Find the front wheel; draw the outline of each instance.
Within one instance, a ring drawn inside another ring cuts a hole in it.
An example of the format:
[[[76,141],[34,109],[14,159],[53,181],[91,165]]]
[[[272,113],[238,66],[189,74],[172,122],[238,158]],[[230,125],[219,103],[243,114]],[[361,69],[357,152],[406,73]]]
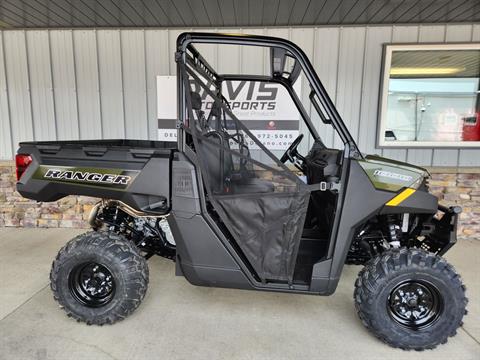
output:
[[[87,323],[96,325],[111,324],[128,316],[138,307],[145,295],[148,284],[148,264],[132,243],[120,235],[108,232],[89,232],[78,236],[67,243],[59,252],[53,263],[50,276],[51,286],[55,299],[66,312],[68,316]]]
[[[423,250],[402,248],[385,252],[369,261],[359,274],[355,286],[354,298],[357,312],[364,325],[377,337],[391,346],[407,350],[412,349],[418,350],[431,349],[438,345],[447,341],[448,337],[455,335],[457,329],[462,323],[462,319],[466,311],[467,299],[465,295],[465,287],[455,269],[441,257]]]

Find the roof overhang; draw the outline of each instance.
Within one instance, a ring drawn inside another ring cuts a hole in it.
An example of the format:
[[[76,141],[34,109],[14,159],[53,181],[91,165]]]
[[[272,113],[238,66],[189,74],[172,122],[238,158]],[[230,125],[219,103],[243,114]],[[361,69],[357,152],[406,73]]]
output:
[[[224,0],[220,1],[216,0],[0,0],[0,29],[19,28],[50,28],[159,27],[179,27],[183,28],[202,27],[238,27],[352,25],[407,24],[480,22],[480,1],[476,0]]]

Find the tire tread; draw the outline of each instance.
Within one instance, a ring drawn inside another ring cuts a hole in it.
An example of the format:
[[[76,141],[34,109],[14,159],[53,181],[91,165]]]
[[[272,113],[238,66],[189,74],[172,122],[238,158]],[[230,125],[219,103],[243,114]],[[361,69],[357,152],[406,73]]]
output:
[[[147,262],[139,253],[134,244],[130,242],[120,235],[110,232],[99,231],[99,232],[92,231],[79,235],[68,242],[58,253],[52,264],[52,268],[50,274],[50,286],[55,300],[65,311],[68,317],[73,318],[79,322],[84,322],[88,325],[98,325],[111,324],[124,319],[136,310],[145,296],[148,287],[149,277],[149,271]],[[108,315],[88,318],[79,315],[70,309],[69,304],[62,300],[57,284],[59,283],[59,272],[64,261],[69,258],[85,251],[90,251],[100,249],[115,255],[120,261],[126,265],[126,272],[128,279],[127,283],[129,290],[129,298],[122,301],[121,306],[114,307]]]
[[[465,292],[466,288],[454,267],[441,257],[423,250],[414,248],[403,248],[387,251],[370,260],[360,272],[355,283],[354,300],[357,313],[364,326],[378,338],[393,347],[409,350],[413,349],[419,351],[435,348],[439,344],[446,343],[449,337],[454,336],[458,327],[462,324],[462,316],[467,313],[465,308],[468,302]],[[374,303],[379,290],[391,276],[400,270],[407,268],[415,270],[428,269],[435,272],[437,276],[448,279],[449,285],[457,289],[456,293],[462,306],[454,310],[462,313],[457,313],[455,317],[459,323],[452,325],[447,333],[435,333],[430,343],[419,346],[410,343],[409,339],[392,337],[385,333],[385,324],[380,324],[376,322]]]

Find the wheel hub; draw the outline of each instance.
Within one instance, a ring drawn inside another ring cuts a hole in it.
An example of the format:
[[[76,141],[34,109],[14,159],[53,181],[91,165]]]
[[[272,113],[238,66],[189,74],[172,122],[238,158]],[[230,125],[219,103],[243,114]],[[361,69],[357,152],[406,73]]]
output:
[[[110,302],[113,297],[115,290],[115,282],[112,274],[108,268],[101,264],[93,262],[81,264],[75,267],[69,275],[69,288],[72,295],[79,302],[89,307],[98,307],[103,306]]]
[[[438,290],[435,286],[427,282],[415,281],[405,281],[393,289],[388,300],[388,309],[389,313],[396,322],[411,329],[418,330],[430,326],[439,316],[443,308],[442,299]]]

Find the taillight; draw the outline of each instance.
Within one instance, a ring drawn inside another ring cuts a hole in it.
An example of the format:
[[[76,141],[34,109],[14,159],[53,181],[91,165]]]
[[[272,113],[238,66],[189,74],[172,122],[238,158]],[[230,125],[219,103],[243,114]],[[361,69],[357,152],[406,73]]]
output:
[[[21,177],[25,171],[32,162],[32,158],[30,155],[26,154],[17,154],[16,157],[16,170],[17,182]]]

